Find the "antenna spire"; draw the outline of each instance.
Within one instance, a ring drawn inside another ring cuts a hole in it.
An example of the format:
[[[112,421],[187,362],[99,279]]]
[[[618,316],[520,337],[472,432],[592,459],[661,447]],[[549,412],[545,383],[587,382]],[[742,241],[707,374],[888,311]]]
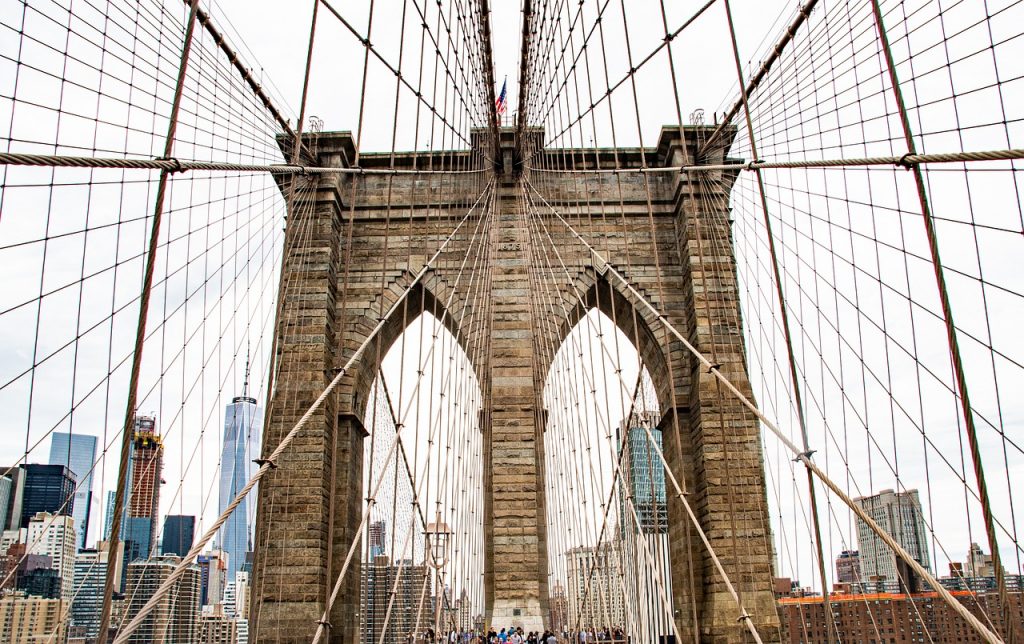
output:
[[[248,340],[247,342],[246,363],[245,370],[242,396],[245,397],[248,395],[248,388],[250,373],[250,346]]]

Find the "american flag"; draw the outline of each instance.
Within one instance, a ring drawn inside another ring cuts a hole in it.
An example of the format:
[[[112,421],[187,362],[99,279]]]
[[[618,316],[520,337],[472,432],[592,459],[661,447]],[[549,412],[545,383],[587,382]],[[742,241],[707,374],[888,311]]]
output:
[[[499,116],[505,113],[507,105],[506,97],[507,95],[507,78],[503,83],[502,89],[499,96],[496,100],[496,112]]]

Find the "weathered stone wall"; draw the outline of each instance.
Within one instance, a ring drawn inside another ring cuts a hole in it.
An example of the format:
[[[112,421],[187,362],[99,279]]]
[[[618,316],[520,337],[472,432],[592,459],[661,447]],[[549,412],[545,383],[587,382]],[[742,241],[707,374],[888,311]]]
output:
[[[320,175],[315,190],[302,189],[289,223],[283,307],[279,325],[279,366],[263,451],[269,452],[369,334],[491,181],[495,202],[485,231],[471,216],[419,285],[387,320],[381,333],[260,490],[253,627],[261,641],[308,641],[359,523],[362,504],[362,417],[378,364],[395,338],[425,309],[444,321],[465,349],[483,389],[486,614],[503,625],[514,621],[513,608],[530,629],[547,611],[547,543],[543,472],[543,434],[546,418],[540,393],[554,356],[569,331],[591,307],[605,312],[637,347],[653,377],[662,408],[665,451],[672,472],[766,640],[777,639],[777,620],[771,588],[771,545],[757,420],[728,396],[633,291],[623,287],[548,209],[553,208],[680,331],[748,395],[727,206],[732,177],[709,173],[700,180],[672,173],[582,174],[544,172],[548,169],[677,165],[694,155],[698,130],[686,128],[689,155],[682,154],[679,129],[665,129],[657,148],[649,150],[555,150],[528,155],[525,176],[493,174],[485,154],[464,152],[362,156],[362,167],[482,169],[486,172],[445,175]],[[680,629],[708,641],[745,641],[739,612],[669,484],[674,599]],[[359,570],[354,567],[331,616],[331,642],[354,642]],[[322,133],[316,139],[317,164],[345,167],[355,155],[349,135]],[[502,131],[503,146],[515,146],[510,132]],[[525,191],[532,195],[532,208],[521,198]],[[475,207],[489,207],[490,193]]]
[[[488,175],[466,173],[447,176],[403,175],[314,175],[298,178],[286,236],[286,255],[278,329],[277,370],[263,443],[264,458],[273,450],[372,331],[478,197]],[[360,524],[363,505],[363,419],[373,379],[389,345],[424,310],[445,322],[462,343],[477,370],[480,366],[484,321],[472,303],[451,297],[454,279],[474,232],[468,224],[453,240],[418,287],[389,319],[380,334],[287,450],[259,489],[252,626],[257,641],[309,642]],[[329,618],[331,642],[355,642],[358,636],[359,566],[355,556]],[[315,145],[317,165],[346,167],[355,154],[348,134],[320,135]],[[474,155],[455,152],[428,158],[399,157],[399,167],[444,167],[462,171],[480,164]],[[363,156],[363,168],[389,164],[389,158]],[[287,198],[291,187],[284,181],[281,189]]]
[[[666,167],[694,163],[702,128],[686,128],[687,151],[682,148],[679,128],[663,130],[658,148],[646,150],[558,150],[545,153],[529,176],[539,195],[540,234],[550,235],[559,257],[548,259],[562,282],[554,286],[563,298],[548,311],[567,311],[563,321],[542,344],[550,347],[546,365],[576,322],[592,306],[605,312],[637,347],[651,373],[663,414],[661,424],[669,466],[765,641],[778,640],[778,620],[771,591],[772,555],[759,430],[756,418],[737,402],[637,297],[603,269],[548,208],[549,204],[694,346],[711,359],[746,396],[753,398],[747,377],[728,206],[733,176],[712,170],[700,176],[665,172],[588,174],[549,171],[567,169]],[[681,633],[697,633],[703,642],[745,641],[747,637],[740,613],[669,481],[669,511],[674,603]],[[723,162],[722,151],[700,160],[707,165]]]
[[[488,450],[484,466],[489,470],[490,488],[484,491],[491,537],[485,542],[485,556],[491,560],[492,577],[488,594],[488,619],[494,624],[523,626],[525,630],[543,630],[547,606],[547,564],[541,545],[546,520],[539,463],[543,463],[542,431],[538,431],[538,400],[536,389],[535,329],[528,254],[523,251],[529,243],[529,231],[519,211],[517,184],[506,175],[501,182],[492,243],[490,293],[492,312],[491,318],[487,408],[489,412]]]

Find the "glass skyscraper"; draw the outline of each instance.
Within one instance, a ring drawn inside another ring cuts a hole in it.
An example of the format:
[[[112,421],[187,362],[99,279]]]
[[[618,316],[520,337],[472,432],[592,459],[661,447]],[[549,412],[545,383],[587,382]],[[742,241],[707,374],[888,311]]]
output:
[[[189,551],[193,544],[195,523],[196,517],[183,515],[167,515],[164,521],[161,549],[161,555],[176,555],[183,558]]]
[[[665,471],[658,452],[662,447],[662,432],[657,427],[656,414],[642,413],[632,415],[628,429],[625,422],[618,429],[617,443],[619,451],[626,450],[622,462],[623,473],[621,485],[623,495],[632,498],[634,508],[644,533],[667,531],[667,504]],[[620,520],[623,527],[630,526],[635,527],[635,522],[623,506]],[[651,444],[647,432],[641,423],[647,423],[657,449]]]
[[[112,527],[113,517],[113,513],[115,502],[115,490],[108,490],[106,498],[106,502],[104,508],[104,521],[103,525],[102,538],[104,541],[109,540]]]
[[[119,590],[122,586],[123,571],[119,556],[109,557],[108,544],[100,541],[98,549],[86,549],[79,552],[75,558],[73,579],[74,591],[70,611],[71,624],[69,630],[72,637],[85,639],[91,641],[95,639],[99,631],[101,610],[103,602],[103,592],[107,568],[112,562],[115,567],[114,574],[114,586]],[[122,551],[119,545],[118,552]]]
[[[619,484],[620,536],[625,559],[637,563],[623,570],[626,606],[629,612],[638,616],[635,637],[642,642],[666,641],[673,631],[673,617],[662,601],[662,592],[671,597],[671,567],[665,470],[659,451],[663,446],[663,432],[658,427],[660,416],[659,411],[650,410],[632,413],[628,421],[618,427],[616,436],[622,470]]]
[[[22,506],[25,487],[26,471],[22,466],[0,466],[0,473],[4,473],[6,478],[10,480],[9,491],[6,497],[6,501],[3,507],[3,513],[0,517],[0,523],[4,530],[18,530],[21,526]]]
[[[14,485],[12,476],[0,474],[0,527],[7,530],[6,519],[9,513],[9,507],[13,499],[14,491]],[[0,473],[6,470],[0,469]]]
[[[242,395],[233,399],[226,408],[220,479],[218,512],[222,514],[255,472],[258,467],[252,461],[260,456],[260,440],[263,420],[261,410],[255,398]],[[232,580],[245,561],[246,554],[252,547],[256,495],[254,489],[239,505],[221,528],[219,536],[219,547],[228,554],[228,565],[227,578]]]
[[[51,442],[49,463],[53,465],[62,465],[70,468],[78,483],[78,487],[75,493],[73,517],[78,535],[77,547],[81,549],[87,546],[88,533],[92,504],[92,470],[96,455],[97,437],[89,435],[54,432],[51,436]]]
[[[40,512],[70,516],[74,516],[74,492],[76,484],[75,476],[68,467],[62,465],[22,464],[26,474],[21,513],[21,523],[19,527],[27,528],[33,516]]]

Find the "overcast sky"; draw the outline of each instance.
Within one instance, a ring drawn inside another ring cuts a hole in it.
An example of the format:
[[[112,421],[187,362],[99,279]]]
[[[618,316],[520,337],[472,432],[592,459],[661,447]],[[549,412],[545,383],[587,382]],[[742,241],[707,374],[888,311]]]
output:
[[[921,490],[927,520],[935,530],[933,571],[945,574],[945,557],[961,560],[971,540],[986,545],[976,501],[968,498],[974,477],[954,396],[944,330],[911,174],[885,167],[870,171],[765,172],[802,377],[812,448],[854,496],[898,485]],[[0,461],[46,461],[51,428],[97,434],[115,448],[127,377],[126,362],[134,330],[146,229],[157,174],[6,169],[0,224],[0,373],[3,377]],[[162,509],[213,519],[224,405],[242,389],[246,353],[254,364],[251,391],[263,397],[284,204],[273,180],[264,175],[210,178],[192,172],[171,182],[169,241],[158,266],[154,334],[147,345],[141,411],[158,413],[167,438]],[[1,8],[0,124],[12,150],[159,157],[181,33],[170,20],[151,34],[129,28],[138,17],[115,15],[108,36],[120,49],[83,25],[103,25],[102,15],[84,14],[73,31],[91,36],[93,45],[69,37],[56,6],[42,1],[25,14],[12,2]],[[950,165],[927,175],[975,407],[996,513],[1011,536],[1022,526],[1010,499],[1024,472],[1021,442],[1024,351],[1016,333],[1023,310],[1019,270],[1021,220],[1016,173],[992,164],[967,176]],[[811,23],[828,13],[832,27],[798,39],[768,98],[751,99],[761,159],[902,154],[905,150],[865,2],[822,2]],[[987,24],[965,2],[938,13],[936,3],[914,2],[893,10],[894,43],[922,149],[931,152],[1019,147],[1020,90],[1006,79],[1021,77],[1019,21],[1009,12]],[[365,96],[360,94],[364,48],[332,15],[320,8],[306,114],[322,118],[324,130],[358,130],[361,104],[363,150],[457,147],[472,124],[452,102],[447,115],[459,116],[457,132],[434,128],[406,89],[395,104],[395,77],[371,56]],[[757,187],[749,173],[740,178],[731,201],[751,371],[757,401],[789,436],[798,436]],[[205,5],[292,123],[298,114],[313,1],[283,3],[221,0]],[[189,85],[213,116],[188,116],[175,151],[182,157],[279,162],[273,124],[250,97],[232,102],[213,90],[227,85],[232,73],[209,57],[197,59]],[[736,76],[721,2],[672,43],[682,112],[719,112],[736,100]],[[765,450],[780,573],[811,579],[805,484],[776,440],[766,437]],[[612,99],[619,145],[654,144],[659,128],[677,120],[664,54],[637,72],[637,101],[623,88]],[[408,79],[417,76],[421,33],[414,3],[407,3],[402,57],[402,1],[376,0],[371,41]],[[733,2],[741,57],[749,73],[793,15],[795,1]],[[497,92],[508,77],[509,116],[517,110],[521,22],[519,2],[494,1],[491,25]],[[664,34],[659,2],[627,2],[630,41],[635,62],[657,46]],[[627,72],[620,3],[610,2],[607,17],[608,74],[592,72],[595,92]],[[854,545],[850,514],[833,505],[826,555]],[[554,144],[612,145],[607,109],[597,109],[596,140],[565,137]],[[333,2],[361,35],[366,33],[368,2]],[[682,23],[699,3],[666,2],[670,30]],[[1012,537],[1001,534],[1005,563],[1012,573],[1021,565]],[[113,488],[115,466],[100,463],[99,493]],[[750,159],[750,143],[742,130],[731,154]],[[598,3],[586,2],[583,25],[592,25]],[[185,10],[173,2],[167,10],[180,26]],[[436,3],[425,2],[429,22],[437,19]],[[605,440],[603,428],[590,425],[595,442]],[[425,86],[434,76],[429,46]],[[101,527],[97,503],[92,535]]]

